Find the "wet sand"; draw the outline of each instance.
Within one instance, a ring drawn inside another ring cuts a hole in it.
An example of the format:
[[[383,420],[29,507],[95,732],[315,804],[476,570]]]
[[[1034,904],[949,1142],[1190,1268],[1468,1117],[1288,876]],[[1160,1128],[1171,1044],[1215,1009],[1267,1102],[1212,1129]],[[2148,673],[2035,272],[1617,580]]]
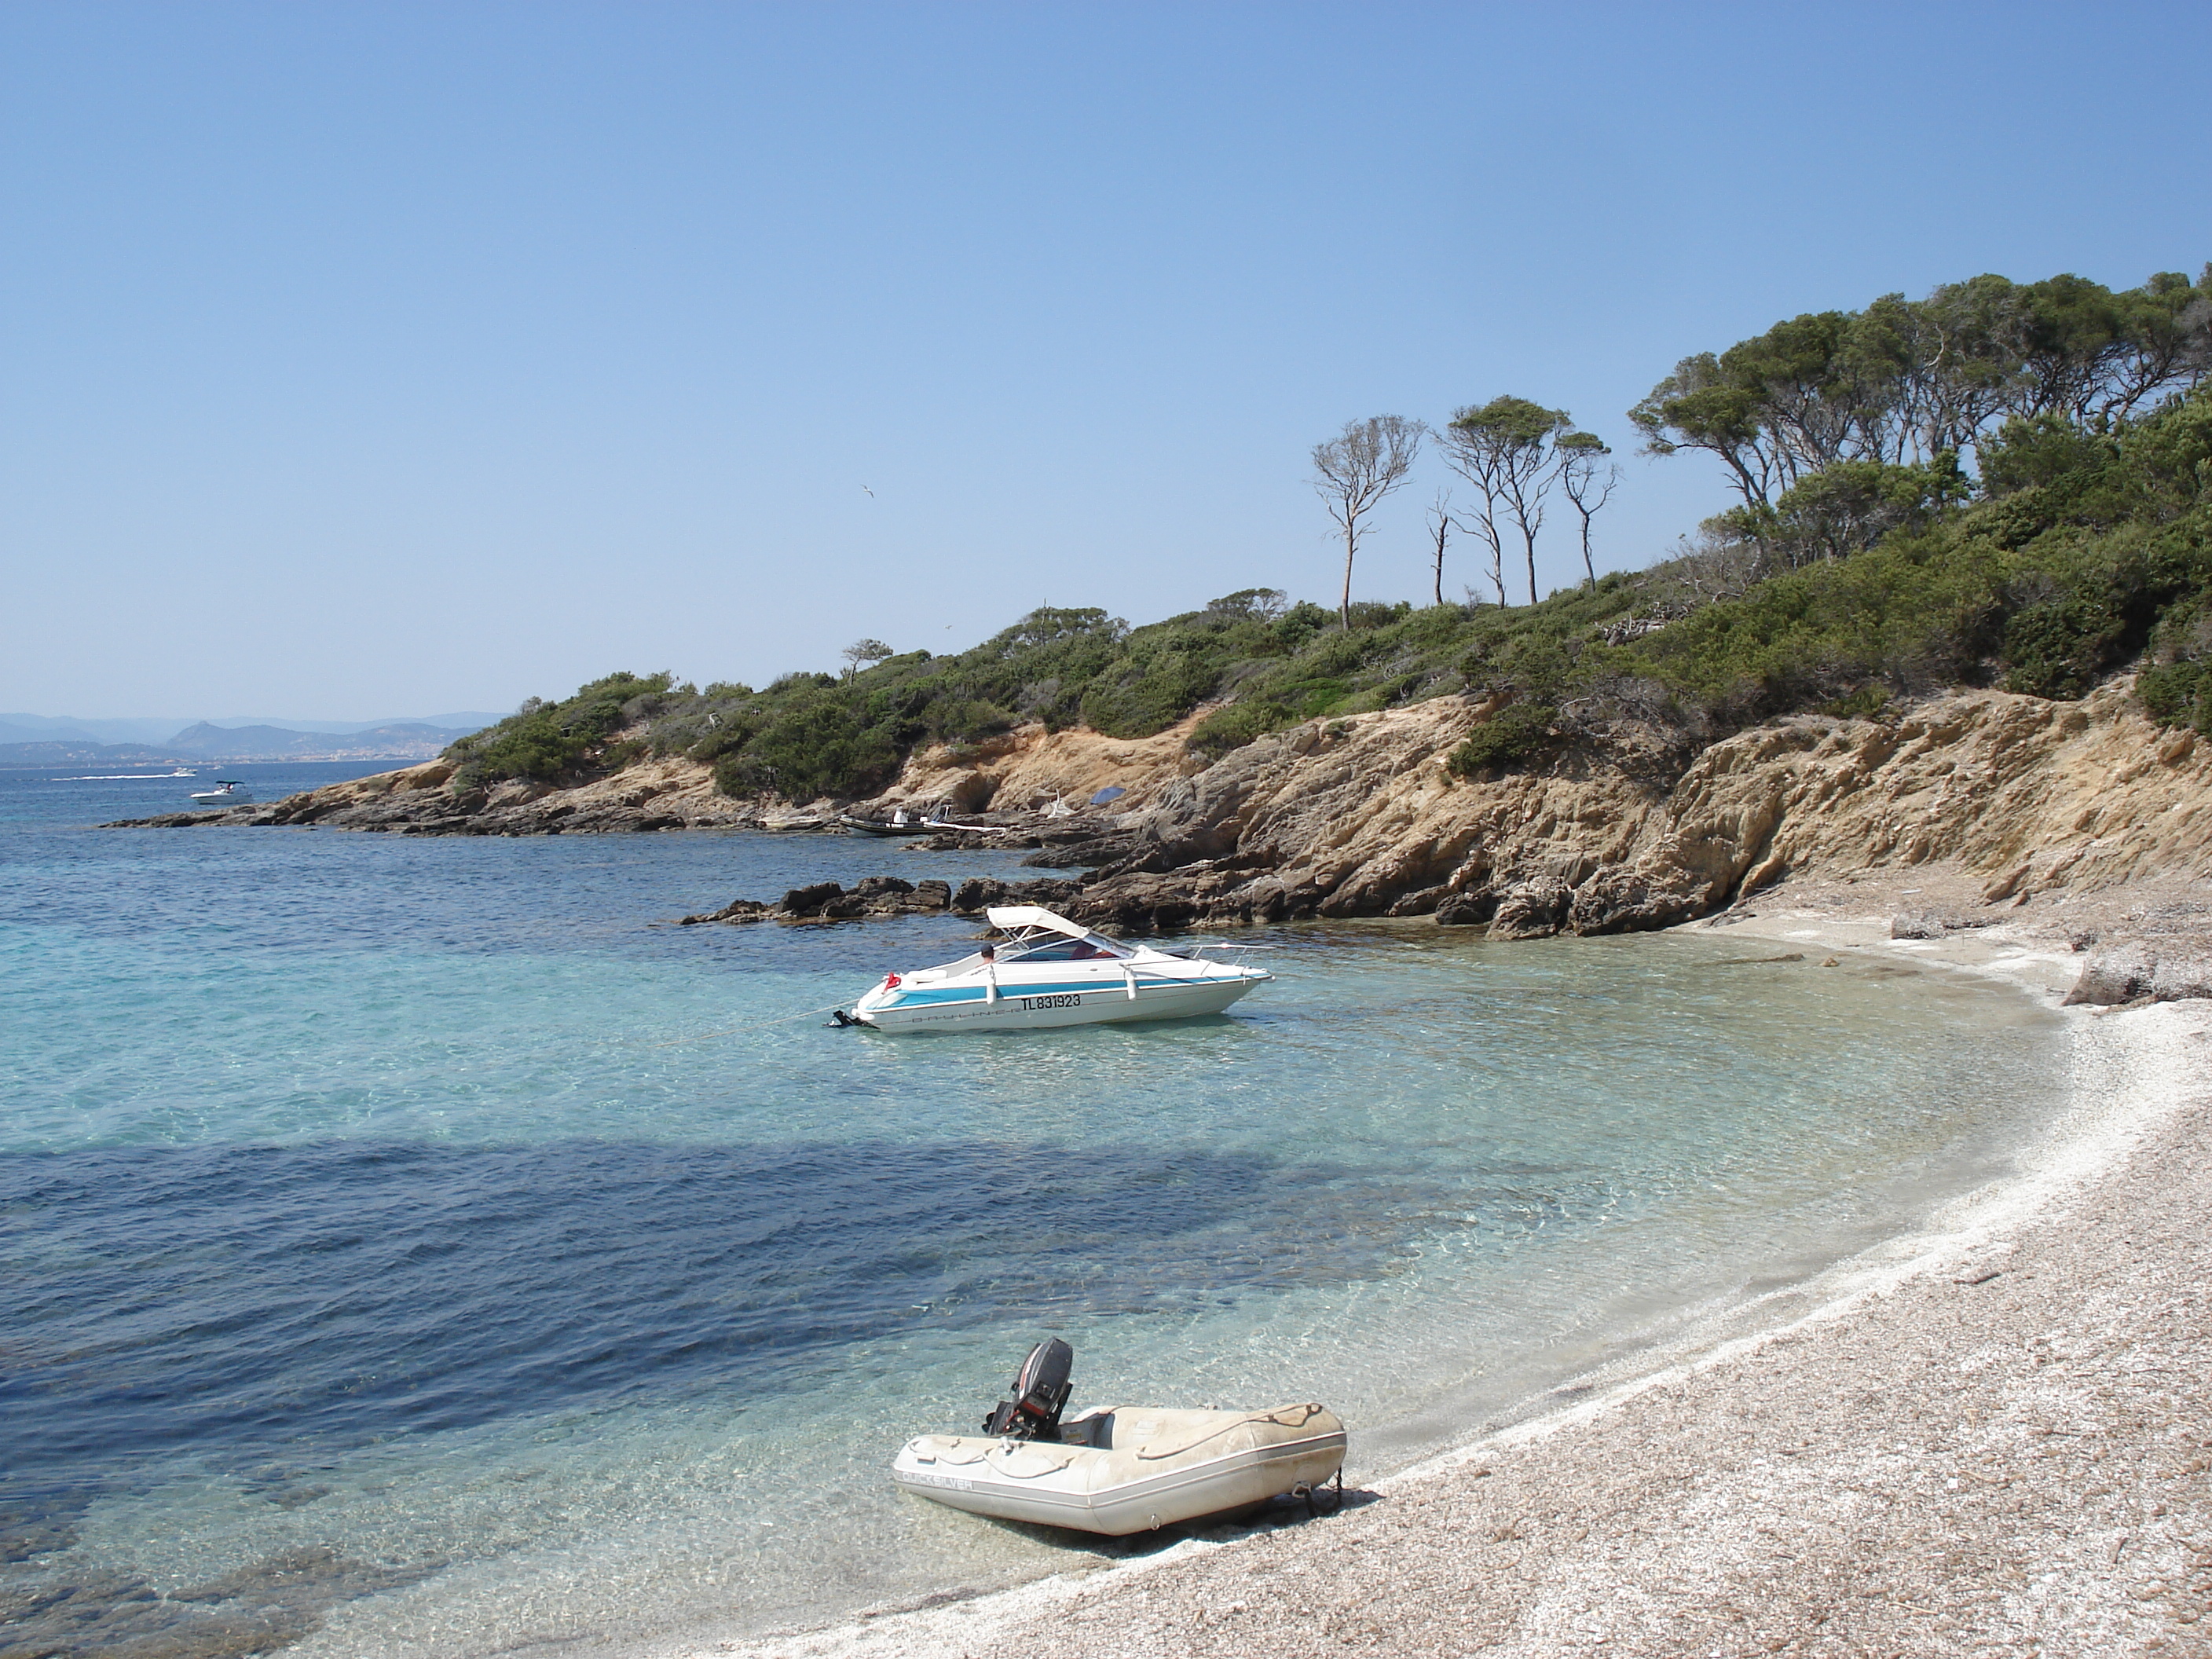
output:
[[[1924,1226],[1738,1314],[1706,1341],[1554,1396],[1571,1402],[1387,1478],[1362,1480],[1355,1441],[1352,1499],[1335,1517],[1183,1543],[1110,1566],[1076,1554],[1067,1572],[996,1594],[885,1610],[833,1629],[693,1649],[694,1654],[923,1659],[1389,1652],[1395,1654],[2212,1654],[2212,1003],[2068,1012],[2072,1105],[2007,1178],[1946,1205]],[[1887,917],[1915,893],[1808,890],[1722,924],[1792,951],[1875,955],[2006,979],[2055,1004],[2081,964],[2063,941],[2083,917],[2035,914],[1930,941],[1890,941]]]

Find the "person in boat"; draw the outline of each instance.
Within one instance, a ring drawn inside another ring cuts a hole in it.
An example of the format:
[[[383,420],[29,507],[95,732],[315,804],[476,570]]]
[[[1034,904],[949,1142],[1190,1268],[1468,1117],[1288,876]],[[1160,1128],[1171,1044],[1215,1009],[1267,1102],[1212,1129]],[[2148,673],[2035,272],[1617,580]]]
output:
[[[1074,960],[1087,960],[1098,958],[1109,954],[1086,940],[1078,943],[1071,953],[1071,958]]]

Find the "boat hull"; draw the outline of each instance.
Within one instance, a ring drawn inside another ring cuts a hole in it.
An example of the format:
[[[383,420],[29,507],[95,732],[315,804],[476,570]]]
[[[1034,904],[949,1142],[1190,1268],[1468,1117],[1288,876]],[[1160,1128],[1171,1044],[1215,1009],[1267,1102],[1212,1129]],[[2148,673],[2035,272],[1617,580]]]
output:
[[[935,833],[938,826],[915,822],[900,824],[844,816],[838,821],[848,833],[866,837],[890,838],[925,836]]]
[[[1255,976],[1191,981],[1139,982],[1133,998],[1119,977],[1096,986],[1030,995],[1017,986],[1004,988],[995,1000],[972,993],[959,999],[855,1011],[856,1019],[886,1033],[1050,1029],[1084,1024],[1176,1019],[1221,1012],[1262,981]]]
[[[925,1436],[907,1443],[895,1462],[891,1476],[898,1490],[965,1511],[1009,1520],[1120,1536],[1253,1507],[1284,1494],[1316,1488],[1340,1472],[1346,1443],[1341,1420],[1318,1405],[1298,1405],[1266,1413],[1168,1411],[1145,1407],[1117,1407],[1115,1449],[963,1437]]]

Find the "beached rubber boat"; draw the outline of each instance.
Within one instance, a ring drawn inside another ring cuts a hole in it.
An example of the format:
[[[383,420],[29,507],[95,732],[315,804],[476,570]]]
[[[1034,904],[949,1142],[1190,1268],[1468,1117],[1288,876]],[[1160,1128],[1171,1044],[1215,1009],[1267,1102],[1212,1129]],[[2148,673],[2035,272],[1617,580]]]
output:
[[[868,1025],[886,1032],[1048,1028],[1092,1023],[1171,1019],[1219,1012],[1273,975],[1264,970],[1105,938],[1039,906],[989,908],[988,920],[1011,937],[955,962],[908,974],[891,973],[837,1020]]]
[[[1150,1406],[1120,1406],[1060,1421],[1073,1351],[1054,1340],[1034,1348],[1016,1383],[1017,1401],[1001,1403],[980,1435],[926,1435],[908,1442],[896,1458],[891,1476],[899,1490],[961,1510],[999,1518],[1118,1536],[1250,1508],[1286,1495],[1309,1498],[1340,1472],[1346,1442],[1342,1421],[1318,1403],[1298,1403],[1267,1411],[1181,1410]]]
[[[839,822],[848,834],[871,837],[886,838],[925,836],[934,833],[936,827],[919,817],[909,817],[902,811],[890,820],[870,819],[848,813],[840,815]]]

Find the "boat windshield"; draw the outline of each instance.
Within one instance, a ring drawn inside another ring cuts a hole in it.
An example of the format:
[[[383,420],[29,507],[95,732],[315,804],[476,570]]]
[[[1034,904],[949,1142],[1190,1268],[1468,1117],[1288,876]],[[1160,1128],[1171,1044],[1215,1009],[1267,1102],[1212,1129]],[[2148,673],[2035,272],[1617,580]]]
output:
[[[1048,962],[1087,960],[1124,957],[1133,954],[1129,950],[1097,935],[1087,935],[1080,939],[1054,933],[1042,933],[1014,939],[999,950],[999,961]]]

